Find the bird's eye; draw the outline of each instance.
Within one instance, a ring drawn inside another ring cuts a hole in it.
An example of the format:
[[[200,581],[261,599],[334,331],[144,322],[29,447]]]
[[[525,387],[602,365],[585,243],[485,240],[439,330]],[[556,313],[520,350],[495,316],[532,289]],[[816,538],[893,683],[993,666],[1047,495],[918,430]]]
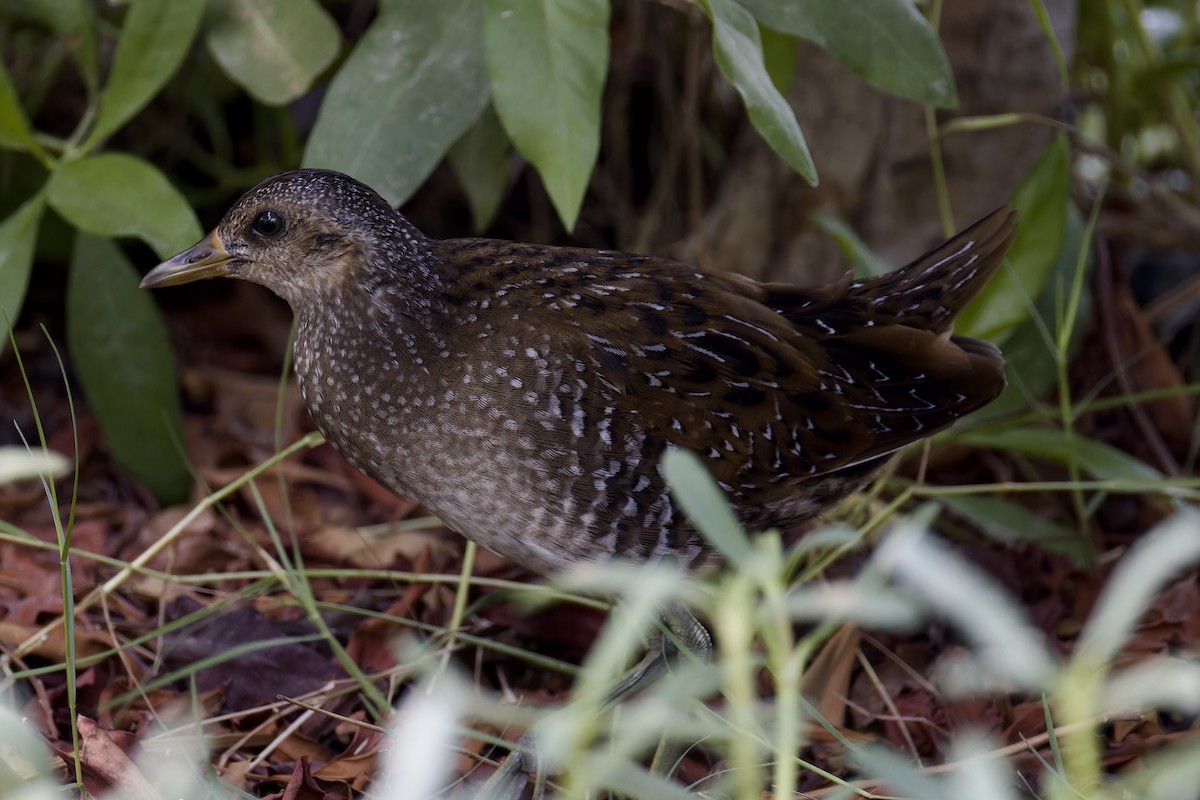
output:
[[[285,227],[283,218],[276,211],[270,210],[265,210],[257,215],[252,223],[251,227],[254,232],[259,235],[270,238],[276,237],[282,233]]]

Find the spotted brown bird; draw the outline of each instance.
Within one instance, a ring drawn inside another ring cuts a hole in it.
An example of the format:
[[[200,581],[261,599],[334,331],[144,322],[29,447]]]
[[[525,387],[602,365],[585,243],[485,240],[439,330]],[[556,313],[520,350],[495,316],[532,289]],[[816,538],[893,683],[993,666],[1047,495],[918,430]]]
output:
[[[687,448],[702,457],[743,523],[752,530],[803,522],[863,485],[898,449],[944,428],[995,398],[1004,387],[1003,358],[991,343],[951,335],[954,317],[996,271],[1015,232],[1016,214],[1002,208],[893,274],[811,288],[704,272],[668,259],[617,252],[473,239],[436,240],[425,236],[369,187],[332,170],[299,170],[271,177],[244,195],[207,238],[148,273],[141,285],[154,288],[224,275],[262,284],[289,302],[297,318],[295,366],[303,396],[320,431],[351,463],[397,493],[416,499],[458,532],[532,570],[547,574],[589,560],[673,561],[692,569],[712,561],[712,550],[679,511],[661,475],[661,457],[668,447]],[[494,796],[517,797],[538,762],[520,747],[488,784]],[[665,622],[685,647],[705,658],[712,646],[704,628],[681,607],[664,610]],[[613,703],[654,677],[675,653],[664,638],[609,696]]]
[[[435,240],[423,234],[368,186],[335,171],[305,169],[272,176],[242,196],[208,237],[148,273],[141,286],[154,288],[224,275],[262,284],[287,301],[296,315],[295,367],[303,397],[320,431],[352,464],[392,490],[419,501],[456,531],[538,573],[552,573],[577,563],[621,558],[639,562],[669,560],[693,569],[712,560],[712,550],[680,512],[661,475],[660,458],[669,446],[699,453],[747,528],[786,527],[805,521],[861,486],[900,448],[943,429],[996,397],[1004,387],[1003,358],[992,344],[950,334],[954,317],[993,275],[1013,237],[1016,214],[1002,208],[891,275],[812,288],[760,282],[731,273],[711,274],[662,257],[476,239]]]

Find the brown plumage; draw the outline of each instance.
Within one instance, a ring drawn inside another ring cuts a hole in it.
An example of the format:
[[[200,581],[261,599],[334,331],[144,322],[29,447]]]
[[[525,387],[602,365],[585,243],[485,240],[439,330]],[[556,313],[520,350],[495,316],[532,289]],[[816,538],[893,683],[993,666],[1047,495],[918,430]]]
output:
[[[581,561],[621,557],[639,561],[672,559],[692,568],[709,561],[709,549],[676,508],[660,474],[659,459],[668,446],[687,448],[702,456],[743,521],[752,528],[798,524],[864,484],[892,453],[993,400],[1004,387],[1002,356],[990,343],[950,335],[953,318],[995,272],[1014,234],[1015,213],[1000,209],[894,274],[814,288],[759,282],[733,274],[707,274],[663,258],[477,239],[435,240],[426,237],[368,187],[334,171],[299,170],[270,178],[241,198],[209,238],[150,272],[143,286],[169,285],[222,274],[264,284],[290,303],[299,321],[294,360],[302,392],[319,429],[350,462],[393,490],[421,502],[458,532],[538,572],[551,572]]]

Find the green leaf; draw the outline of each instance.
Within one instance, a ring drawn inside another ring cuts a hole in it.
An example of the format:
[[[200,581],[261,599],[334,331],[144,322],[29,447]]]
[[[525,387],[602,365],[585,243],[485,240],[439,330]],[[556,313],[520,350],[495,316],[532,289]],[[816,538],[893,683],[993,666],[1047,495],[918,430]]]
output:
[[[1065,134],[1059,133],[1014,193],[1013,203],[1021,218],[1015,240],[1008,254],[1008,264],[961,313],[955,325],[959,334],[1002,342],[1016,326],[1029,317],[1031,300],[1037,297],[1053,272],[1065,238],[1069,197],[1069,145]]]
[[[997,541],[1007,544],[1022,542],[1032,543],[1045,550],[1068,556],[1081,568],[1090,566],[1094,561],[1094,554],[1089,542],[1071,529],[1039,516],[1020,504],[1002,498],[983,495],[953,495],[939,498],[940,503],[969,520],[986,534]]]
[[[1013,451],[1064,464],[1076,463],[1082,471],[1099,480],[1154,480],[1162,478],[1161,473],[1143,462],[1116,448],[1078,434],[1071,435],[1061,429],[1041,427],[991,426],[964,432],[955,436],[956,441],[978,447]]]
[[[61,41],[70,43],[73,55],[88,88],[93,91],[99,84],[100,64],[95,23],[96,16],[87,0],[29,0],[28,6],[51,28]]]
[[[813,41],[850,69],[872,83],[892,93],[943,108],[952,108],[958,103],[952,70],[936,33],[910,0],[741,0],[742,5],[749,9],[764,25]]]
[[[1120,791],[1127,797],[1139,798],[1143,800],[1176,800],[1200,784],[1200,741],[1190,738],[1186,741],[1180,741],[1167,748],[1156,748],[1154,752],[1139,760],[1135,767],[1122,771],[1119,778]],[[1104,700],[1109,700],[1112,694],[1105,691]],[[1124,670],[1120,678],[1124,679],[1128,672]],[[1161,708],[1167,704],[1163,703],[1154,707]],[[1110,706],[1115,713],[1117,708]]]
[[[66,163],[52,175],[49,184],[49,201],[56,211],[81,230],[108,237],[138,236],[151,246],[160,258],[167,258],[198,240],[202,233],[198,220],[188,203],[159,170],[147,162],[124,153],[106,153]]]
[[[21,310],[28,285],[41,216],[45,206],[45,192],[41,191],[24,203],[0,225],[0,313],[1,353],[8,344],[7,327],[4,323],[4,314],[14,326]]]
[[[176,376],[168,331],[149,293],[139,290],[139,275],[112,241],[81,234],[77,239],[67,284],[67,334],[71,357],[89,403],[94,412],[115,459],[166,504],[185,500],[192,482],[177,448],[183,437]]]
[[[1045,645],[1042,634],[1031,625],[1023,610],[995,579],[960,555],[948,545],[931,536],[912,520],[897,526],[876,550],[871,563],[892,578],[893,584],[942,617],[965,638],[978,662],[986,665],[989,674],[1020,687],[1045,687],[1057,672],[1055,658]]]
[[[682,508],[691,522],[723,557],[735,566],[748,565],[753,553],[753,546],[733,512],[726,497],[698,456],[691,451],[669,447],[662,457],[662,470],[672,495]]]
[[[797,70],[797,62],[799,50],[799,40],[795,36],[766,27],[761,26],[759,31],[763,52],[764,64],[773,84],[781,94],[786,95],[792,83]]]
[[[610,9],[608,0],[485,0],[484,47],[496,112],[518,152],[536,167],[559,216],[568,230],[573,228],[599,152],[601,104],[608,59],[608,26]]]
[[[1134,544],[1113,571],[1078,640],[1075,659],[1087,659],[1085,663],[1104,665],[1114,659],[1136,629],[1138,621],[1149,608],[1154,597],[1173,579],[1200,561],[1200,516],[1193,512],[1184,512],[1158,525]]]
[[[817,185],[817,174],[799,125],[791,108],[776,87],[767,71],[758,27],[752,15],[733,0],[697,0],[713,23],[713,48],[718,67],[743,98],[751,122],[766,142],[794,169],[811,184]]]
[[[448,160],[465,192],[471,208],[475,231],[482,232],[491,224],[507,190],[509,178],[508,155],[510,143],[493,109],[489,104],[476,121],[448,152]]]
[[[875,255],[850,226],[840,218],[821,212],[816,212],[809,217],[820,229],[834,239],[842,253],[850,263],[856,277],[876,277],[892,271],[893,267]]]
[[[480,6],[477,0],[449,0],[429,4],[389,0],[333,79],[305,151],[305,166],[338,169],[370,184],[395,206],[411,196],[463,132],[476,120],[489,99],[480,46]]]
[[[208,17],[206,43],[211,53],[228,77],[261,102],[270,105],[283,105],[303,95],[310,87],[315,79],[335,58],[340,47],[341,35],[335,21],[315,0],[213,0]]]
[[[868,742],[853,750],[848,750],[847,755],[863,774],[875,776],[896,793],[900,793],[904,796],[922,798],[926,800],[948,800],[948,795],[944,783],[933,776],[925,774],[912,764],[911,759],[883,745]],[[854,797],[852,793],[845,796]]]
[[[161,89],[182,63],[197,32],[205,5],[205,0],[130,0],[113,64],[102,96],[95,126],[82,147],[86,153],[122,126],[148,103]]]
[[[1159,654],[1122,669],[1110,678],[1101,693],[1103,705],[1097,710],[1102,714],[1118,714],[1132,709],[1169,710],[1193,715],[1200,712],[1200,665],[1189,659]],[[1173,793],[1160,796],[1171,799],[1186,795],[1187,788],[1200,785],[1200,774],[1184,783],[1179,783]],[[1149,799],[1156,796],[1142,790],[1129,791],[1130,787],[1126,783],[1121,787],[1125,796]],[[1148,762],[1137,767],[1137,772],[1162,769],[1161,763],[1152,767]],[[1195,760],[1195,754],[1188,754],[1190,759]]]
[[[1067,225],[1063,245],[1056,259],[1051,277],[1037,299],[1034,313],[1005,337],[1004,353],[1006,361],[1007,388],[997,400],[972,415],[976,423],[1013,414],[1027,408],[1032,401],[1045,396],[1056,384],[1057,345],[1052,334],[1066,321],[1060,321],[1063,302],[1073,284],[1077,269],[1081,268],[1078,257],[1080,249],[1085,246],[1085,222],[1074,205],[1067,204]],[[1089,283],[1085,273],[1082,309],[1074,321],[1068,349],[1071,355],[1077,351],[1089,319],[1090,296]],[[1090,259],[1081,266],[1087,272],[1091,267]]]
[[[6,71],[0,63],[0,147],[17,150],[32,150],[37,148],[30,126],[15,89]]]

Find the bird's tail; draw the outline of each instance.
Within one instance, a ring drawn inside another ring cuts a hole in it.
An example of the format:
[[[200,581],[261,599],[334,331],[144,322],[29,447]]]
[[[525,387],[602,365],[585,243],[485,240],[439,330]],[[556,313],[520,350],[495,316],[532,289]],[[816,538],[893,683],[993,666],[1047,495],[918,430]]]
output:
[[[941,333],[949,328],[957,314],[986,284],[1002,263],[1017,230],[1017,212],[1006,206],[993,212],[907,265],[891,273],[852,283],[849,294],[867,301],[870,311],[881,317],[902,317],[907,325]]]

